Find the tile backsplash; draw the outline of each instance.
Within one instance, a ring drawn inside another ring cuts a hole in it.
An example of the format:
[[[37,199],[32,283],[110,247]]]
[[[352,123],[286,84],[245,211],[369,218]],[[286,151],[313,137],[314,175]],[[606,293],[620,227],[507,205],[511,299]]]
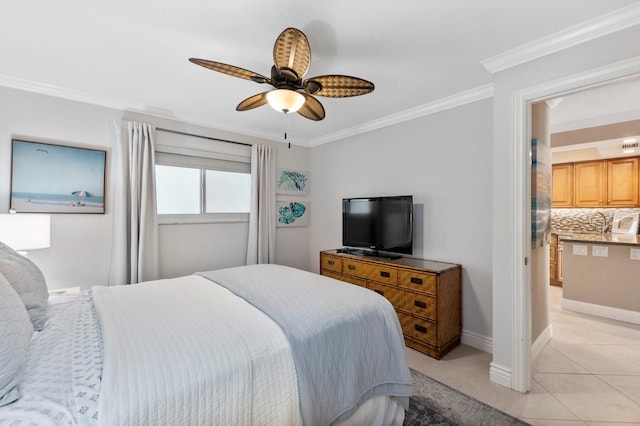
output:
[[[619,211],[626,212],[640,212],[639,208],[626,209],[608,208],[590,208],[592,209],[581,208],[571,209],[563,208],[561,209],[551,209],[551,224],[552,232],[576,232],[599,233],[602,226],[602,216],[595,213],[600,212],[604,214],[607,220],[607,225],[606,232],[611,232],[611,227],[615,212]]]

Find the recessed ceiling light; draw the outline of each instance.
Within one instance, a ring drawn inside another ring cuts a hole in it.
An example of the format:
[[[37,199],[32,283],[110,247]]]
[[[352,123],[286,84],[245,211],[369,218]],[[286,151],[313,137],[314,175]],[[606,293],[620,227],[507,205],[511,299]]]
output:
[[[623,150],[623,153],[626,154],[630,154],[635,152],[635,150],[633,149],[626,149],[628,150]]]

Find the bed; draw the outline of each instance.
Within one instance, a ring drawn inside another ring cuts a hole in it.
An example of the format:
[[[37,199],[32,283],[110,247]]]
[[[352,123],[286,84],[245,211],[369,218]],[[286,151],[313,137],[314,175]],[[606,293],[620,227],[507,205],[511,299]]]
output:
[[[21,397],[0,407],[0,424],[87,425],[203,424],[246,425],[327,425],[332,424],[401,425],[411,392],[411,381],[399,323],[390,303],[374,292],[304,271],[277,265],[252,265],[127,286],[98,287],[73,295],[51,296],[45,305],[46,324],[31,335],[21,375],[15,381]]]

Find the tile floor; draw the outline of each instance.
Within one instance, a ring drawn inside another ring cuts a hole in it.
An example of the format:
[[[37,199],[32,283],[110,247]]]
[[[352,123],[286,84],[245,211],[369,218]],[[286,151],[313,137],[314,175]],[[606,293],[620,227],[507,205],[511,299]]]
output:
[[[492,355],[462,344],[439,361],[411,349],[406,349],[410,367],[484,402],[536,426],[587,426],[640,425],[640,326],[562,310],[560,306],[562,288],[550,286],[550,309],[553,337],[533,364],[532,390],[527,394],[518,393],[489,381],[489,367]]]

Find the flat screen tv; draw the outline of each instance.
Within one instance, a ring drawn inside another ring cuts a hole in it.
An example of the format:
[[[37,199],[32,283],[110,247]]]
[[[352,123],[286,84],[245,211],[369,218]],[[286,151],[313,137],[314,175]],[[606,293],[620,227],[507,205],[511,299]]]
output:
[[[379,252],[383,252],[403,254],[412,254],[413,236],[413,203],[412,196],[390,196],[386,197],[350,198],[343,199],[342,211],[343,217],[343,233],[342,245],[348,247],[363,248],[362,254],[379,255]],[[391,257],[401,257],[396,255]]]

